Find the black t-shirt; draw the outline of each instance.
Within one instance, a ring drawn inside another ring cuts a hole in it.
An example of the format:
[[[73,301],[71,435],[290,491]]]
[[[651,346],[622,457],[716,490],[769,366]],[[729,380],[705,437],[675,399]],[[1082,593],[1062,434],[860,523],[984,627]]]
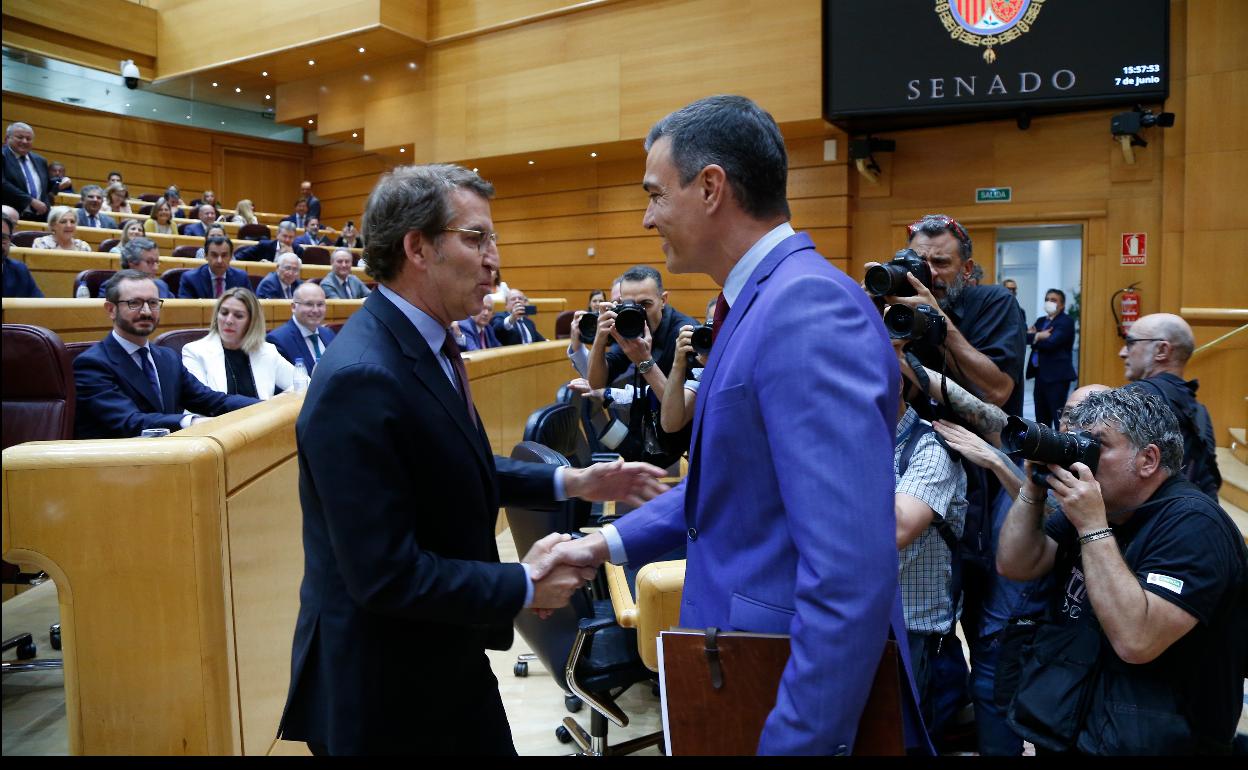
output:
[[[1136,574],[1142,588],[1181,608],[1195,617],[1198,624],[1151,662],[1127,667],[1131,674],[1163,682],[1176,697],[1194,733],[1216,743],[1231,741],[1241,712],[1248,643],[1248,553],[1237,527],[1213,501],[1184,479],[1173,476],[1123,524],[1112,528],[1128,567]],[[1045,533],[1059,544],[1054,574],[1058,581],[1051,614],[1057,624],[1077,623],[1091,611],[1076,530],[1059,510],[1045,522]],[[1104,644],[1104,655],[1113,655],[1112,646]]]
[[[1015,382],[1013,392],[1002,408],[1009,415],[1021,415],[1023,404],[1023,377],[1025,360],[1026,320],[1022,309],[1010,292],[1000,285],[967,286],[954,305],[946,313],[971,346],[987,357]],[[935,371],[942,371],[944,364],[940,351],[924,350],[917,353],[925,366]],[[951,358],[947,368],[952,378],[979,396],[982,392],[958,373],[959,362]]]

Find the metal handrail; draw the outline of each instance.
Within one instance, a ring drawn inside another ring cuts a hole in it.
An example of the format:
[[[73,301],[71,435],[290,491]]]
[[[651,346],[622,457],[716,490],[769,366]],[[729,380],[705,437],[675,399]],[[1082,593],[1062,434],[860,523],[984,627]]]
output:
[[[1248,330],[1248,324],[1245,324],[1211,341],[1200,346],[1193,351],[1193,356],[1198,354],[1217,345],[1235,335]]]

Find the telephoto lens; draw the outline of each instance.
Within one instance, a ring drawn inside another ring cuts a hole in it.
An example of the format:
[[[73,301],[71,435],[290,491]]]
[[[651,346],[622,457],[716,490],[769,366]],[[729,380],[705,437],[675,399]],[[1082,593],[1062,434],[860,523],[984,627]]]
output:
[[[588,344],[592,344],[596,337],[599,318],[599,314],[594,312],[586,312],[580,319],[578,323],[578,331],[581,342]]]
[[[641,337],[645,331],[646,317],[644,310],[634,302],[629,301],[620,303],[616,307],[615,327],[620,336],[627,339],[633,339]]]
[[[700,355],[709,355],[712,343],[713,333],[713,322],[709,322],[695,327],[691,336],[691,343],[695,352]]]
[[[909,282],[906,276],[913,273],[924,286],[930,289],[932,282],[930,267],[918,254],[910,248],[899,250],[890,262],[873,266],[867,270],[864,283],[869,293],[875,296],[888,296],[907,297],[916,295],[917,291]]]
[[[884,317],[884,322],[891,339],[906,339],[932,346],[938,346],[944,343],[947,332],[945,318],[937,311],[927,305],[920,305],[913,309],[905,305],[898,304],[890,306]]]
[[[1090,432],[1057,432],[1046,425],[1040,424],[1015,416],[1010,416],[1001,434],[1002,448],[1007,454],[1018,455],[1035,463],[1058,465],[1068,470],[1076,461],[1085,464],[1094,474],[1098,467],[1100,443]]]

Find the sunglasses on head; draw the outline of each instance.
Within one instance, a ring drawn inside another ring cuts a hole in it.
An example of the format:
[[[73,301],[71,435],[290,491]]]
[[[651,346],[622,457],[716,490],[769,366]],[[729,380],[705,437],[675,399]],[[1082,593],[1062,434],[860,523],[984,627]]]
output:
[[[953,218],[946,215],[927,215],[907,226],[908,236],[912,238],[920,226],[929,223],[934,223],[938,224],[942,227],[950,229],[956,237],[961,241],[970,241],[969,236],[963,226]]]

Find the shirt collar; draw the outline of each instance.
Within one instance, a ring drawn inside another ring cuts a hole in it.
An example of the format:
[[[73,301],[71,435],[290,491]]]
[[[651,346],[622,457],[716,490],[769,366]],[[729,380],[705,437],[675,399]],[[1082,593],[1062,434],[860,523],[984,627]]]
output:
[[[297,328],[300,330],[302,336],[306,338],[318,333],[318,328],[310,328],[304,325],[296,318],[292,317],[292,320]]]
[[[772,229],[756,242],[735,264],[724,283],[723,292],[725,299],[730,307],[734,304],[752,273],[765,257],[781,242],[796,233],[790,223],[786,221]]]
[[[117,342],[121,345],[123,349],[129,357],[133,358],[136,351],[147,348],[147,345],[139,346],[119,335],[114,328],[110,333]]]
[[[440,356],[447,334],[447,330],[439,321],[413,305],[395,292],[384,285],[379,285],[378,290],[399,309],[415,327],[435,354]]]
[[[897,425],[895,433],[895,440],[899,440],[913,429],[918,420],[918,413],[914,408],[908,406],[905,412]]]

